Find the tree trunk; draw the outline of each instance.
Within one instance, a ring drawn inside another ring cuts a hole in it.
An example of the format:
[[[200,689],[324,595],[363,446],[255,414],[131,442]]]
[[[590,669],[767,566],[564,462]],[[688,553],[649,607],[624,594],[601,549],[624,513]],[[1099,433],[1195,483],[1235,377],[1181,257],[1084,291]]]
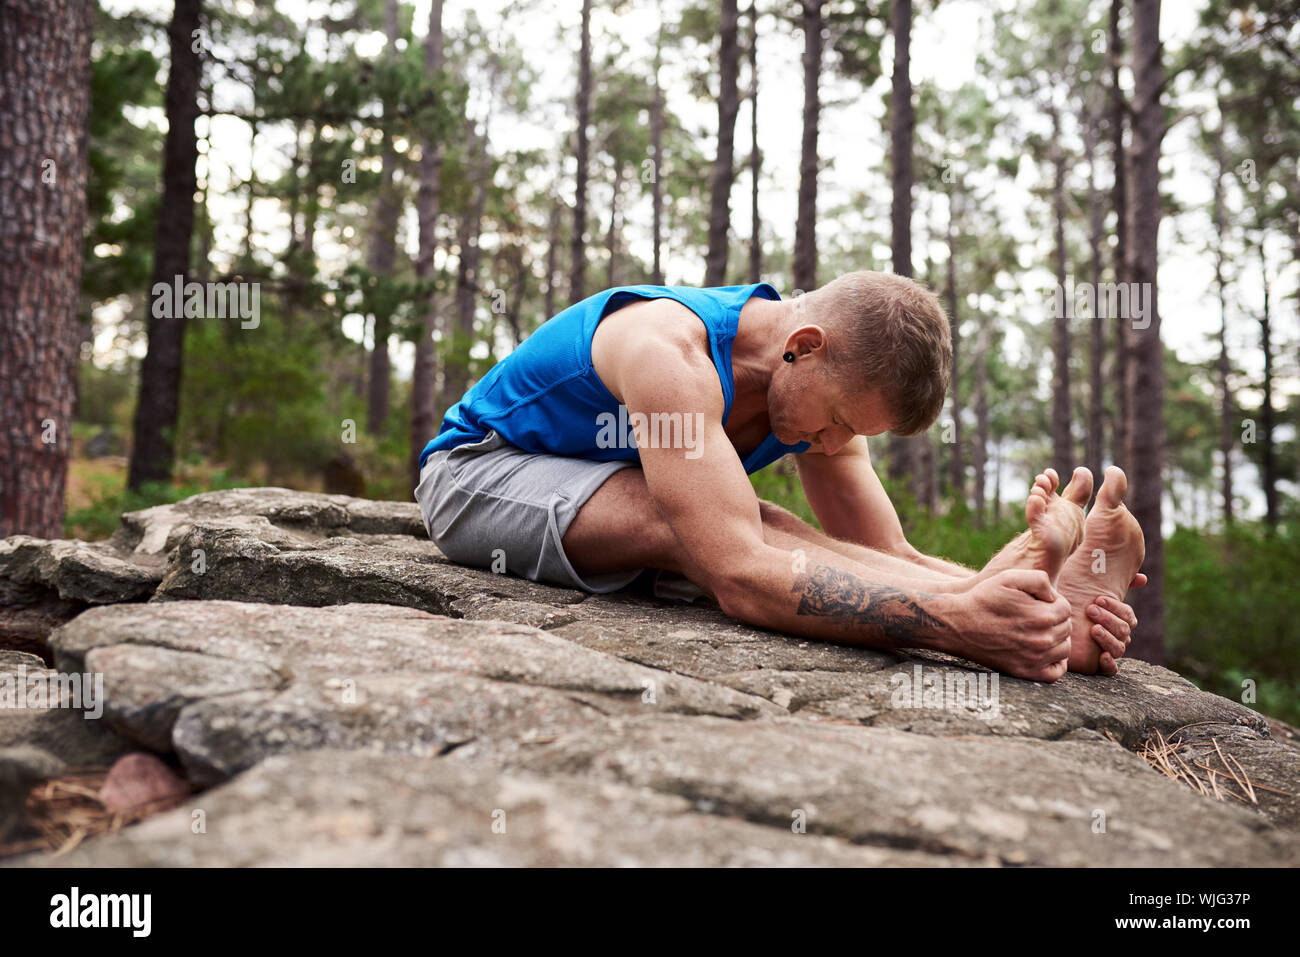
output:
[[[1158,231],[1161,214],[1159,158],[1164,126],[1160,96],[1164,78],[1159,30],[1160,0],[1134,0],[1133,65],[1135,80],[1134,126],[1131,162],[1132,194],[1129,245],[1130,278],[1143,292],[1149,310],[1140,322],[1132,323],[1129,378],[1131,419],[1129,427],[1131,479],[1129,507],[1145,533],[1147,586],[1133,593],[1131,604],[1140,623],[1130,647],[1130,655],[1161,665],[1164,661],[1162,497],[1162,472],[1164,448],[1163,394],[1165,381],[1157,290]]]
[[[579,83],[576,101],[577,123],[576,157],[577,161],[573,233],[571,247],[572,253],[570,291],[570,298],[575,302],[586,298],[586,273],[585,240],[587,210],[588,154],[588,127],[590,120],[590,104],[592,92],[592,73],[590,24],[592,0],[583,0],[581,20],[581,40],[579,66]],[[656,180],[659,174],[656,168]]]
[[[954,223],[956,200],[955,190],[949,194],[949,211],[946,233],[947,256],[946,271],[946,294],[951,332],[953,365],[951,391],[952,425],[952,436],[950,460],[950,481],[955,502],[965,503],[965,475],[962,451],[960,378],[960,350],[961,344],[955,259],[956,255]]]
[[[438,310],[436,293],[431,289],[425,302],[417,338],[412,382],[411,463],[412,489],[419,483],[419,455],[435,433],[435,408],[436,350],[433,338],[436,331]],[[442,141],[425,136],[422,143],[417,204],[419,250],[414,265],[415,279],[420,282],[431,281],[434,274],[434,259],[437,242],[436,229],[440,204],[440,177],[442,158]],[[443,0],[433,0],[424,47],[424,61],[426,76],[432,79],[438,75],[443,66],[443,47],[442,28]]]
[[[615,280],[618,239],[618,209],[622,185],[623,167],[622,162],[616,162],[615,166],[607,234],[608,262],[606,288],[612,288],[617,284]]]
[[[1120,82],[1123,48],[1120,26],[1123,0],[1111,0],[1109,23],[1109,55],[1111,70],[1110,96],[1113,179],[1112,204],[1116,214],[1116,240],[1113,269],[1115,283],[1120,284],[1128,283],[1128,200],[1127,189],[1128,167],[1124,138],[1126,109]],[[1113,460],[1122,468],[1129,468],[1129,420],[1131,403],[1128,390],[1129,344],[1126,322],[1119,316],[1109,316],[1115,328],[1115,357],[1114,384],[1116,395],[1116,417],[1114,425]]]
[[[80,331],[78,319],[87,195],[92,5],[88,0],[10,0],[0,6],[0,250],[0,412],[0,538],[19,533],[46,538],[62,538]]]
[[[761,156],[758,144],[758,84],[757,61],[758,13],[755,2],[751,2],[748,15],[750,27],[749,46],[751,126],[751,144],[750,167],[751,189],[751,233],[749,253],[749,283],[761,282],[762,268],[761,225],[759,207],[759,187],[761,168]]]
[[[1065,158],[1060,146],[1061,134],[1061,118],[1059,110],[1054,107],[1050,110],[1053,133],[1053,211],[1055,230],[1055,272],[1061,306],[1054,318],[1053,357],[1054,361],[1052,393],[1053,397],[1052,419],[1053,465],[1064,484],[1072,471],[1074,463],[1071,429],[1070,355],[1070,324],[1073,305],[1066,293],[1065,204]]]
[[[1090,373],[1088,423],[1085,460],[1097,483],[1101,482],[1104,450],[1104,411],[1103,374],[1105,321],[1099,308],[1094,308],[1091,318],[1091,336],[1089,356]],[[1103,209],[1096,183],[1097,112],[1089,109],[1083,119],[1085,153],[1088,166],[1087,196],[1088,200],[1090,265],[1093,292],[1100,290],[1102,271],[1101,247],[1103,240]]]
[[[910,33],[912,14],[912,0],[895,0],[891,6],[895,46],[890,113],[891,130],[892,184],[891,222],[892,232],[892,267],[896,274],[909,277],[913,276],[911,239],[913,168],[913,136],[915,121],[910,78]],[[906,481],[917,474],[918,458],[917,444],[913,439],[890,435],[888,474],[893,481]]]
[[[392,121],[393,105],[385,102],[381,181],[374,211],[375,228],[372,239],[369,271],[377,276],[392,277],[396,256],[396,234],[400,210],[394,191],[394,169],[397,157],[389,127]],[[388,346],[391,332],[391,318],[386,304],[374,313],[372,349],[369,362],[368,431],[373,435],[380,434],[389,415],[391,366]],[[398,0],[385,0],[385,30],[387,38],[387,57],[392,61],[397,58],[398,20]]]
[[[479,240],[487,190],[487,123],[482,133],[469,130],[469,150],[477,156],[474,177],[474,191],[470,206],[462,217],[458,238],[460,252],[457,275],[456,296],[457,327],[454,331],[445,376],[447,392],[445,398],[447,406],[459,400],[466,390],[469,382],[470,349],[474,343],[476,302],[479,291],[479,269],[481,258]]]
[[[986,519],[985,491],[989,429],[987,399],[987,354],[989,343],[987,320],[981,315],[979,321],[975,361],[974,389],[975,399],[976,437],[973,453],[974,487],[974,503],[977,527],[983,527]]]
[[[1262,445],[1262,482],[1266,505],[1265,521],[1270,530],[1275,530],[1278,523],[1277,471],[1274,440],[1275,416],[1272,397],[1273,389],[1273,353],[1271,342],[1270,283],[1265,250],[1265,234],[1260,234],[1259,253],[1263,294],[1263,309],[1260,321],[1261,345],[1264,363],[1263,372],[1260,438]]]
[[[801,0],[802,6],[804,93],[803,125],[801,147],[800,178],[793,270],[793,280],[796,291],[807,292],[817,287],[816,209],[818,172],[818,133],[820,109],[819,90],[823,41],[822,37],[823,23],[822,0]]]
[[[1215,280],[1220,309],[1221,323],[1219,332],[1218,381],[1220,396],[1220,452],[1223,471],[1222,480],[1222,511],[1225,527],[1234,521],[1232,458],[1234,431],[1227,328],[1228,330],[1224,249],[1225,215],[1224,179],[1227,174],[1227,164],[1223,139],[1223,109],[1220,105],[1220,124],[1215,134],[1213,144],[1216,169],[1214,188]]]
[[[562,204],[557,191],[553,196],[548,225],[548,236],[546,260],[546,283],[543,302],[543,321],[555,315],[555,278],[557,271],[558,248],[560,241],[560,224]]]
[[[201,0],[177,0],[168,30],[171,60],[166,97],[168,128],[164,143],[163,194],[159,209],[155,249],[154,283],[172,284],[177,276],[187,277],[194,216],[194,198],[197,188],[197,141],[195,127],[202,59],[193,33],[200,29]],[[129,488],[138,491],[145,482],[170,482],[173,470],[182,368],[185,318],[154,318],[152,308],[148,324],[148,349],[141,366],[140,390],[134,418],[134,438],[127,483]]]
[[[740,54],[738,32],[738,0],[720,0],[720,41],[718,119],[718,153],[712,171],[705,287],[725,285],[729,248],[730,210],[730,194],[734,177],[734,148],[735,126],[739,108],[738,79]]]

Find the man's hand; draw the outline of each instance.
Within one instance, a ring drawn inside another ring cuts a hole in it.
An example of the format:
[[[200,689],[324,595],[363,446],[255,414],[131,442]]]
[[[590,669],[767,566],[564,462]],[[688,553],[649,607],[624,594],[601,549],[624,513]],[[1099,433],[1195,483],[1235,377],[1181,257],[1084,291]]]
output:
[[[1124,602],[1118,602],[1106,596],[1099,596],[1092,604],[1098,608],[1098,615],[1089,614],[1089,618],[1102,629],[1099,634],[1095,628],[1092,634],[1093,639],[1102,649],[1097,672],[1110,677],[1118,672],[1117,659],[1123,656],[1131,640],[1132,631],[1137,626],[1137,619],[1131,606]],[[1134,589],[1147,585],[1148,577],[1139,571],[1128,587]]]
[[[1071,609],[1068,601],[1054,590],[1046,572],[1032,570],[1008,569],[980,582],[964,594],[968,603],[957,624],[957,639],[944,649],[1018,677],[1041,681],[1055,681],[1064,675],[1068,667]]]

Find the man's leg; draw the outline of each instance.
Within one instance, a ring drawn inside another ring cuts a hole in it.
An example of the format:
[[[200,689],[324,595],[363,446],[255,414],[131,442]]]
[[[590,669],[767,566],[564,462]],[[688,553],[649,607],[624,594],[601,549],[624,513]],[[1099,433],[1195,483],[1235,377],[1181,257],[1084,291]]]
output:
[[[563,537],[563,547],[570,562],[579,573],[602,573],[650,567],[676,572],[699,584],[708,577],[693,566],[650,494],[641,469],[629,467],[611,476],[585,503]],[[809,563],[834,555],[850,558],[860,566],[859,574],[869,579],[931,592],[964,590],[968,585],[965,580],[934,573],[908,562],[870,549],[829,538],[780,507],[759,501],[764,538],[768,544],[791,552],[802,551]]]

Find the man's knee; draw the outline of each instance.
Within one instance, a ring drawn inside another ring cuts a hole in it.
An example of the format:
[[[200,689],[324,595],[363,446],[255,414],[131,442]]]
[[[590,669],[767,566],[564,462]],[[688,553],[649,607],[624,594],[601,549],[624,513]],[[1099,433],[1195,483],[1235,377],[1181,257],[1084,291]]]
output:
[[[625,468],[613,474],[582,506],[564,536],[564,547],[576,561],[586,564],[590,555],[597,563],[605,561],[611,553],[622,553],[648,564],[674,553],[677,545],[675,535],[651,496],[641,468]]]
[[[782,530],[790,530],[806,525],[798,516],[786,509],[767,500],[759,499],[760,515],[763,525]]]

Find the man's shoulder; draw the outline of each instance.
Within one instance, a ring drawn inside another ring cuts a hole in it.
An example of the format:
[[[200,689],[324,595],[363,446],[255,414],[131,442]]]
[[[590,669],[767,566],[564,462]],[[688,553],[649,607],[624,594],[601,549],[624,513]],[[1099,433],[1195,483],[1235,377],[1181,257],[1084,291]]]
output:
[[[620,351],[630,352],[639,349],[649,350],[656,354],[681,352],[684,358],[696,354],[700,345],[707,346],[708,330],[698,314],[681,301],[671,298],[653,298],[630,302],[602,319],[595,333],[617,345]]]
[[[625,400],[627,390],[637,384],[642,388],[653,382],[655,390],[667,389],[684,393],[709,392],[717,388],[718,375],[712,361],[707,326],[687,306],[670,299],[651,299],[631,304],[603,319],[597,328],[592,345],[592,358],[597,374],[613,393]]]

